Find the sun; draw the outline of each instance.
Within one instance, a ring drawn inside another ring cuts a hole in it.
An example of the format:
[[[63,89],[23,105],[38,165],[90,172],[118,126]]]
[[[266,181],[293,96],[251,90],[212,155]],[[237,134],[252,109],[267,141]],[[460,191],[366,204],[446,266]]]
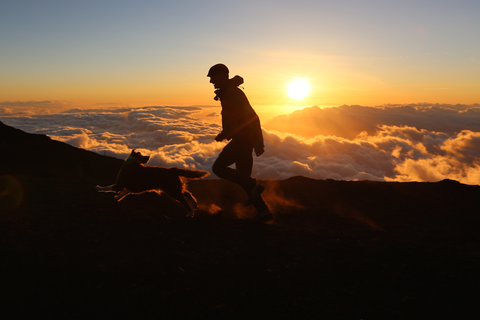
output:
[[[301,100],[305,98],[310,92],[310,85],[306,78],[298,78],[290,82],[287,86],[287,93],[290,98],[296,100]]]

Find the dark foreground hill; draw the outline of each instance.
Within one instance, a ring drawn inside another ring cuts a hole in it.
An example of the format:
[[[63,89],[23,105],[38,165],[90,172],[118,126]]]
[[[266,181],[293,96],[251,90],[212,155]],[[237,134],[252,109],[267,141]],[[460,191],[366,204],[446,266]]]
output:
[[[167,198],[152,193],[127,197],[121,202],[113,201],[112,194],[95,192],[96,183],[113,183],[121,161],[72,147],[39,135],[28,134],[0,123],[1,172],[0,183],[1,290],[2,296],[1,319],[57,318],[74,319],[245,319],[356,319],[463,318],[477,314],[480,258],[478,201],[480,188],[447,180],[436,183],[403,183],[327,181],[295,177],[280,181],[264,181],[266,200],[275,213],[274,224],[251,223],[243,219],[254,214],[240,204],[246,199],[236,186],[220,180],[203,180],[190,183],[190,189],[201,205],[194,219],[185,219],[183,207]]]

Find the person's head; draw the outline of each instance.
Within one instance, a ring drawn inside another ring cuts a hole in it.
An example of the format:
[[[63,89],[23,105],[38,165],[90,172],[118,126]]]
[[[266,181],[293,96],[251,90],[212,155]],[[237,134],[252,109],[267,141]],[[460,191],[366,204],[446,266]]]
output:
[[[219,88],[225,83],[229,80],[229,71],[227,67],[223,64],[216,64],[210,68],[208,73],[207,76],[210,77],[210,83],[212,83],[213,84],[215,88]]]

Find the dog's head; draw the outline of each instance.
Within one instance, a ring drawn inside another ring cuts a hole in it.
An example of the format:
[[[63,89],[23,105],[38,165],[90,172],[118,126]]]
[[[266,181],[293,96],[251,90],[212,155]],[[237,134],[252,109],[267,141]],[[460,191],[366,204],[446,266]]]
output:
[[[127,159],[133,159],[137,161],[142,164],[146,164],[149,161],[150,157],[151,156],[144,156],[139,152],[135,152],[135,149],[133,149],[130,155]]]

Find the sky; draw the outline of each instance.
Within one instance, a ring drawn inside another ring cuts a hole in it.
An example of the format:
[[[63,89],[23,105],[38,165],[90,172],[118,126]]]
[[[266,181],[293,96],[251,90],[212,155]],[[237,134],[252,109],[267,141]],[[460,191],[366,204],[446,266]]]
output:
[[[30,1],[18,0],[0,2],[0,121],[28,132],[40,133],[81,148],[124,159],[134,147],[151,156],[150,165],[171,166],[209,170],[225,144],[213,140],[221,130],[219,103],[213,100],[213,88],[206,76],[209,68],[216,63],[226,63],[232,75],[241,75],[245,81],[242,87],[261,120],[267,152],[255,159],[253,175],[259,179],[284,179],[297,175],[320,179],[392,181],[437,181],[451,179],[470,184],[480,184],[480,1],[343,0],[249,1],[101,1]],[[288,84],[298,78],[307,79],[311,94],[296,101],[287,95]]]
[[[20,0],[0,2],[0,102],[21,104],[46,102],[67,107],[133,106],[175,106],[214,105],[211,85],[206,76],[209,67],[220,62],[229,66],[232,76],[238,74],[245,78],[244,89],[260,116],[266,118],[307,106],[335,106],[350,104],[370,106],[426,102],[430,103],[471,104],[480,102],[480,2],[475,0],[408,0],[400,1],[378,0],[350,0],[328,1],[318,0],[214,1],[153,1],[101,0],[89,1]],[[311,94],[302,101],[294,101],[287,96],[286,85],[296,77],[307,78],[311,85]]]

